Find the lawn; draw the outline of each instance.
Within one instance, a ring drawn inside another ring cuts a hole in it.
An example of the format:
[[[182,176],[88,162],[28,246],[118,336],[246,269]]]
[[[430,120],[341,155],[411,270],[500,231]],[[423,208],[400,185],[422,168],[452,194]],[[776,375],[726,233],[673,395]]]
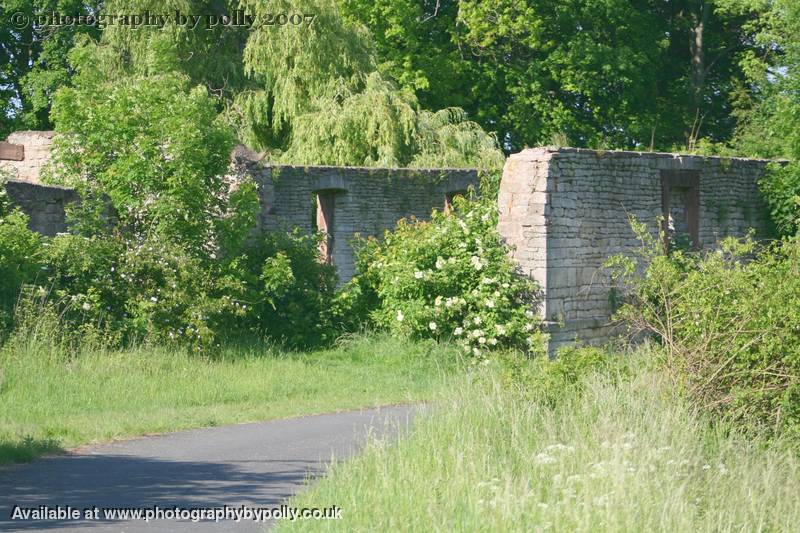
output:
[[[9,342],[0,349],[0,463],[32,459],[41,453],[119,438],[198,427],[254,421],[429,399],[460,366],[455,351],[433,343],[412,343],[381,336],[361,336],[342,343],[332,349],[303,353],[287,352],[268,347],[230,348],[210,358],[162,348],[144,348],[114,352],[93,350],[73,355],[37,342]]]
[[[785,442],[768,445],[756,439],[744,438],[719,423],[713,428],[677,394],[675,385],[650,363],[652,355],[629,355],[611,370],[591,372],[556,401],[529,391],[523,394],[511,387],[498,366],[493,363],[453,381],[453,386],[439,397],[435,412],[418,419],[409,437],[396,443],[372,442],[363,455],[351,462],[335,465],[328,477],[293,499],[291,504],[299,507],[336,505],[343,509],[343,521],[281,522],[280,531],[564,531],[795,531],[800,520],[800,462],[797,455]]]

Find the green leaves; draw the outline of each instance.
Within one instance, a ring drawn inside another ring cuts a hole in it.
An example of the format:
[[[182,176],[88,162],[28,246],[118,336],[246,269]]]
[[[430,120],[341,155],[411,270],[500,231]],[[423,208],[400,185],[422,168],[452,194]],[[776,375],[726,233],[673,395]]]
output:
[[[154,234],[189,245],[200,258],[215,259],[236,251],[251,227],[257,206],[255,187],[248,183],[233,191],[223,175],[228,171],[229,155],[234,143],[233,132],[218,119],[215,103],[203,87],[191,87],[185,76],[170,74],[130,78],[123,82],[101,81],[90,75],[77,76],[75,88],[62,88],[57,95],[53,113],[60,136],[56,143],[56,180],[75,186],[81,191],[85,202],[102,202],[103,195],[109,198],[123,228],[135,240]]]
[[[800,242],[796,237],[760,249],[752,240],[727,239],[719,243],[719,248],[700,255],[687,255],[680,252],[664,255],[657,241],[644,245],[639,274],[628,270],[624,279],[627,290],[627,302],[618,317],[629,321],[635,334],[651,334],[664,344],[669,368],[703,409],[744,424],[747,428],[770,433],[786,431],[800,435],[796,414],[800,409],[796,402],[800,370]]]

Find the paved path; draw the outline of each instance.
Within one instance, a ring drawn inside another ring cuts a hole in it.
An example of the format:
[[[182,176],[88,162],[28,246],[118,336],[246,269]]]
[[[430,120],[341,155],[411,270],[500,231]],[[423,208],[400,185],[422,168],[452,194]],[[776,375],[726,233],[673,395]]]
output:
[[[10,520],[14,506],[25,508],[68,506],[80,510],[96,507],[101,509],[113,507],[152,508],[246,506],[256,508],[278,507],[290,496],[302,489],[308,477],[321,473],[332,458],[343,459],[358,451],[370,435],[391,436],[407,428],[413,409],[409,407],[385,408],[187,431],[95,446],[67,454],[42,458],[34,462],[0,469],[0,531],[37,531],[109,533],[148,531],[263,531],[265,524],[248,521],[201,522],[161,520],[152,521],[58,520],[50,521]]]

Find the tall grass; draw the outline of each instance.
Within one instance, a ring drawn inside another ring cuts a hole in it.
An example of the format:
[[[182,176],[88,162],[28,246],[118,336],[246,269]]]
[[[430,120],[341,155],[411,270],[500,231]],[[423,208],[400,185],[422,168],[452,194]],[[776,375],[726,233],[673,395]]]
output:
[[[53,329],[28,327],[24,334],[17,334],[0,348],[0,462],[30,459],[43,452],[93,442],[149,433],[292,416],[427,399],[459,366],[455,352],[434,343],[412,343],[381,336],[359,336],[328,350],[305,353],[286,352],[267,346],[231,347],[212,357],[192,355],[178,349],[145,346],[123,351],[111,351],[85,344],[78,352],[67,349],[51,336]]]
[[[800,520],[800,463],[795,453],[777,443],[769,449],[718,426],[714,429],[692,410],[658,371],[636,359],[620,373],[609,371],[591,373],[556,402],[523,396],[501,384],[496,366],[487,366],[484,377],[467,377],[443,397],[432,415],[418,419],[410,436],[397,444],[374,442],[359,459],[335,466],[329,477],[295,499],[294,506],[337,505],[343,509],[343,521],[309,521],[282,524],[283,530],[386,531],[796,531]]]

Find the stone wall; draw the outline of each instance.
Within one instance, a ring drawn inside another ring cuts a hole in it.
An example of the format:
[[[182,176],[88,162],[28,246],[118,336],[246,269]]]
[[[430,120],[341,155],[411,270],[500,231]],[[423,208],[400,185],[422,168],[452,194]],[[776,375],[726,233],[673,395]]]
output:
[[[24,159],[20,161],[6,160],[0,160],[0,167],[8,171],[12,179],[35,183],[39,183],[42,167],[49,161],[54,132],[50,131],[19,131],[10,134],[7,139],[8,143],[23,146]]]
[[[767,220],[756,182],[765,171],[766,161],[634,152],[606,152],[578,149],[546,147],[526,150],[510,157],[506,162],[498,199],[500,214],[498,230],[514,248],[513,255],[522,270],[540,283],[545,295],[541,312],[551,334],[551,352],[566,343],[574,341],[603,342],[615,333],[610,318],[612,313],[611,288],[602,265],[609,256],[620,252],[629,253],[638,245],[628,220],[630,214],[649,225],[652,234],[658,235],[658,218],[665,213],[672,215],[668,230],[677,236],[682,231],[690,245],[699,248],[712,247],[719,238],[730,235],[741,236],[753,227],[760,236],[767,233]]]
[[[11,180],[6,185],[6,190],[11,201],[29,216],[29,228],[46,236],[53,236],[58,233],[66,231],[65,214],[65,205],[78,199],[77,193],[72,189],[62,187],[42,185],[25,181]]]
[[[258,183],[261,206],[261,213],[258,223],[262,230],[289,229],[295,227],[308,234],[321,226],[316,197],[320,193],[327,203],[326,216],[331,239],[329,254],[342,282],[349,280],[355,273],[354,255],[351,244],[355,233],[363,237],[380,235],[387,229],[394,228],[398,220],[405,217],[428,219],[433,209],[443,209],[448,195],[465,191],[471,186],[477,186],[478,179],[476,170],[450,169],[398,169],[350,167],[262,165],[252,152],[239,148],[234,155],[238,174],[250,174]]]
[[[399,169],[311,166],[262,165],[259,155],[240,145],[233,153],[231,181],[241,180],[247,174],[258,183],[261,208],[256,231],[299,229],[308,234],[319,228],[329,230],[328,254],[342,282],[349,280],[355,273],[354,257],[351,242],[355,234],[363,236],[378,235],[394,227],[399,219],[406,217],[429,218],[433,209],[443,209],[448,195],[463,192],[479,183],[476,170],[450,169]],[[25,145],[24,161],[4,161],[0,163],[16,172],[16,179],[8,183],[8,192],[13,202],[29,215],[31,228],[49,236],[65,230],[64,204],[77,199],[76,193],[70,189],[37,184],[39,171],[47,159],[52,132],[17,132],[8,137],[9,142]],[[324,202],[325,213],[315,204],[319,195]]]

